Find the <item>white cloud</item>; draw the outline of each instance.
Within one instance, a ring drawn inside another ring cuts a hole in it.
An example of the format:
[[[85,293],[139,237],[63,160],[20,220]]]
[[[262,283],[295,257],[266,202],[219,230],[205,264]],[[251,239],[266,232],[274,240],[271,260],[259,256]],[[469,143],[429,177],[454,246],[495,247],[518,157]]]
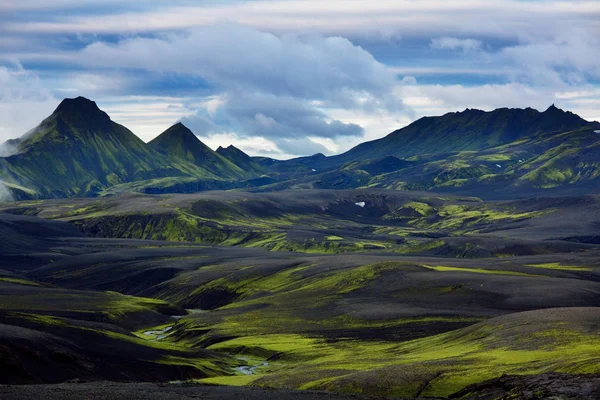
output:
[[[295,157],[293,154],[282,152],[275,143],[263,137],[258,136],[252,137],[241,137],[232,132],[222,132],[209,135],[199,135],[199,138],[207,145],[213,149],[216,149],[220,146],[226,147],[231,144],[250,155],[261,156],[282,159]]]
[[[11,68],[0,66],[0,122],[0,144],[6,140],[19,137],[36,126],[42,119],[46,117],[55,109],[59,102],[50,92],[35,73],[23,69],[19,63]]]
[[[383,36],[428,35],[435,31],[439,36],[466,35],[473,33],[506,38],[533,34],[552,37],[553,32],[567,31],[571,28],[563,21],[569,21],[575,26],[597,29],[600,18],[600,6],[597,1],[564,1],[470,0],[447,1],[443,0],[386,0],[374,1],[352,0],[304,0],[274,1],[215,2],[202,6],[192,3],[173,0],[167,8],[163,2],[144,2],[149,11],[136,12],[108,13],[104,15],[92,15],[56,17],[49,21],[13,22],[6,24],[5,29],[23,32],[84,32],[101,33],[148,32],[160,30],[187,29],[227,21],[233,21],[264,30],[283,32],[297,31],[310,29],[329,34],[340,34],[346,36],[379,34]]]
[[[200,76],[223,93],[200,102],[198,115],[185,115],[181,120],[202,136],[234,129],[240,137],[266,137],[278,146],[282,152],[296,154],[314,150],[326,152],[328,148],[306,137],[333,138],[348,136],[362,137],[363,130],[360,126],[330,118],[326,111],[331,108],[403,111],[403,104],[393,91],[397,82],[395,74],[365,51],[344,38],[314,35],[288,35],[278,36],[242,26],[227,24],[195,30],[186,35],[172,35],[161,39],[129,38],[115,44],[95,43],[85,48],[77,57],[78,62],[95,67],[138,68],[160,73],[166,72]]]
[[[544,87],[536,87],[520,83],[511,83],[507,84],[491,84],[476,86],[452,85],[419,85],[398,87],[398,89],[408,105],[413,108],[418,115],[423,116],[443,115],[448,112],[460,111],[470,107],[490,111],[497,108],[505,107],[522,108],[531,107],[543,111],[553,103],[562,108],[576,113],[589,120],[597,120],[600,116],[598,112],[590,112],[589,106],[585,106],[587,100],[595,101],[599,95],[596,89],[588,85],[580,87],[576,90],[569,92],[558,91],[552,88]]]
[[[432,39],[430,45],[433,49],[444,50],[459,50],[465,53],[475,52],[481,50],[482,46],[482,42],[478,40],[468,38],[464,39],[457,38],[453,37],[440,37],[442,38]]]
[[[77,57],[77,62],[90,67],[127,68],[137,68],[160,72],[172,72],[200,76],[213,84],[222,86],[229,90],[246,91],[258,91],[275,95],[324,100],[349,107],[359,105],[394,107],[401,108],[401,102],[390,96],[390,89],[395,83],[395,75],[369,53],[342,37],[324,37],[317,35],[289,35],[279,36],[238,25],[225,24],[206,27],[193,31],[186,35],[174,35],[163,39],[135,38],[126,39],[114,45],[99,42],[88,46]]]
[[[591,32],[574,28],[571,32],[548,39],[530,38],[517,45],[507,47],[501,50],[497,62],[506,63],[515,63],[517,67],[512,69],[517,76],[526,76],[530,81],[543,85],[578,84],[586,81],[588,76],[600,79],[600,58],[598,54],[600,47],[600,32],[595,35]]]

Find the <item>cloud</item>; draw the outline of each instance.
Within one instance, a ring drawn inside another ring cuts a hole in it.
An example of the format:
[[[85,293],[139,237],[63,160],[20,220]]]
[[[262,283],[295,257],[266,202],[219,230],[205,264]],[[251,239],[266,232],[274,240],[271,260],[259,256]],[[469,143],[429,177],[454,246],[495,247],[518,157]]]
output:
[[[17,62],[13,67],[0,67],[0,122],[0,143],[21,136],[30,130],[53,111],[58,102],[35,73],[26,70]]]
[[[277,145],[277,147],[285,153],[296,155],[311,155],[319,153],[330,153],[326,147],[307,138],[289,138],[285,139],[281,138],[282,139],[276,139],[274,140]]]
[[[497,108],[506,107],[515,107],[522,108],[531,107],[543,111],[553,103],[564,109],[574,111],[589,120],[600,120],[600,114],[594,107],[598,102],[600,91],[591,85],[583,85],[577,90],[562,91],[552,87],[537,87],[522,83],[509,83],[505,84],[488,84],[476,86],[454,85],[420,85],[404,86],[398,89],[408,105],[415,109],[419,115],[439,115],[467,108],[475,108],[490,111]]]
[[[478,40],[468,38],[464,39],[461,39],[453,37],[440,37],[442,38],[433,39],[430,44],[430,48],[441,50],[459,50],[465,53],[469,53],[474,52],[481,50],[482,46],[482,42]]]
[[[257,91],[277,95],[323,100],[329,103],[348,106],[380,106],[401,108],[401,101],[390,96],[395,79],[395,74],[373,58],[371,54],[342,37],[325,37],[318,35],[287,35],[279,36],[235,24],[222,24],[196,29],[185,35],[171,35],[164,38],[147,38],[137,37],[123,40],[117,44],[98,42],[87,46],[77,57],[79,63],[86,66],[112,68],[132,68],[161,72],[171,72],[199,76],[205,79],[211,84],[230,90],[245,91]]]
[[[9,202],[10,202],[14,201],[14,197],[11,190],[8,187],[1,179],[0,182],[0,203]]]
[[[364,131],[359,125],[330,118],[326,111],[331,108],[363,109],[367,110],[384,109],[399,112],[404,110],[404,105],[393,92],[397,81],[395,74],[385,66],[374,59],[372,55],[344,38],[315,35],[288,35],[278,36],[238,25],[227,24],[195,30],[187,35],[172,35],[162,38],[128,38],[116,44],[96,43],[88,46],[77,55],[78,62],[92,67],[142,69],[157,73],[173,73],[200,76],[218,93],[200,105],[197,114],[184,116],[181,120],[200,136],[234,131],[241,137],[267,137],[285,153],[298,154],[313,150],[328,151],[325,147],[306,138],[362,137]]]
[[[562,30],[569,31],[569,26],[564,21],[572,22],[573,26],[597,27],[600,10],[597,1],[574,1],[464,0],[449,1],[445,0],[382,0],[374,1],[352,0],[332,0],[325,2],[320,0],[252,1],[222,1],[199,5],[195,2],[172,0],[166,7],[164,1],[144,1],[142,10],[106,11],[73,16],[68,13],[56,13],[52,19],[43,18],[25,23],[13,22],[6,24],[5,29],[20,32],[63,33],[67,32],[118,33],[168,31],[194,28],[226,21],[233,21],[260,29],[275,32],[301,31],[310,29],[329,34],[349,36],[380,34],[384,36],[429,36],[434,31],[440,36],[450,36],[459,32],[465,35],[472,34],[501,37],[513,37],[521,35],[544,35]],[[61,0],[65,10],[76,8],[71,0]],[[37,7],[55,2],[29,1]]]
[[[17,146],[9,141],[4,141],[6,142],[0,143],[0,157],[8,157],[14,154],[18,151]]]
[[[519,71],[518,76],[525,77],[529,80],[542,85],[578,84],[586,81],[590,77],[594,79],[600,78],[600,59],[597,52],[600,47],[600,34],[595,35],[590,32],[579,29],[575,29],[567,34],[560,35],[550,39],[530,38],[517,45],[505,47],[500,52],[498,61],[505,64],[510,63],[516,64],[515,71]]]
[[[275,138],[294,138],[308,136],[331,138],[342,136],[362,136],[362,128],[355,124],[346,124],[338,120],[330,120],[326,114],[311,106],[304,101],[293,98],[268,95],[257,95],[237,94],[231,96],[224,106],[224,110],[236,124],[250,135],[258,135]]]
[[[182,122],[199,136],[214,135],[234,129],[238,137],[260,137],[265,138],[276,144],[282,152],[295,155],[308,154],[312,152],[328,152],[326,147],[309,139],[311,137],[333,139],[343,137],[362,137],[364,133],[363,128],[357,124],[347,123],[331,118],[305,100],[294,98],[263,94],[230,93],[222,98],[219,107],[210,113],[205,110],[199,110],[195,115],[182,118]]]

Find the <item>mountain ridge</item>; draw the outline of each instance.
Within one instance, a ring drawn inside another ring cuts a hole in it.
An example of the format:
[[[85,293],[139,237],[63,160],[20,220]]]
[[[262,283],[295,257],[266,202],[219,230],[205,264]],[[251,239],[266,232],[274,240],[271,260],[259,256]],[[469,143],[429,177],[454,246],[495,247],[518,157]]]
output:
[[[574,129],[591,123],[568,111],[561,110],[553,104],[543,112],[530,108],[500,108],[489,111],[468,108],[461,112],[450,112],[440,116],[425,116],[402,128],[398,129],[379,139],[364,142],[343,153],[329,157],[317,164],[318,167],[335,167],[351,161],[379,158],[390,155],[399,158],[408,158],[423,154],[445,153],[455,151],[469,151],[480,150],[508,143],[527,136],[554,131]]]
[[[184,192],[202,190],[261,187],[265,190],[283,190],[291,188],[350,188],[373,187],[398,190],[441,190],[445,191],[488,190],[514,192],[561,188],[574,184],[588,186],[600,175],[600,165],[595,160],[600,157],[595,148],[600,148],[599,123],[586,121],[575,114],[552,105],[542,112],[530,108],[522,109],[501,108],[491,111],[468,109],[435,117],[424,117],[377,140],[362,143],[347,152],[330,157],[320,154],[282,161],[264,157],[251,157],[232,145],[212,150],[181,122],[174,124],[147,144],[125,127],[116,123],[92,101],[82,97],[63,100],[52,114],[20,138],[5,142],[16,150],[10,156],[0,157],[0,182],[18,198],[34,198],[111,195],[110,187],[118,187],[126,191],[150,191],[154,193]]]

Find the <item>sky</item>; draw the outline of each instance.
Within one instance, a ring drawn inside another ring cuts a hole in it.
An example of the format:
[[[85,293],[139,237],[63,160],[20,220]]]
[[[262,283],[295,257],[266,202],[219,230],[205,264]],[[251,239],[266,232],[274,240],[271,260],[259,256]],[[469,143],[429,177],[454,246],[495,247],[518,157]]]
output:
[[[232,144],[250,154],[283,158],[320,153],[335,155],[364,141],[377,139],[420,118],[473,108],[490,110],[501,107],[531,107],[542,111],[552,104],[591,120],[600,120],[600,1],[492,0],[317,0],[203,1],[181,0],[0,0],[0,142],[23,135],[53,111],[62,99],[83,96],[92,99],[117,122],[124,125],[147,142],[180,120],[212,148]]]

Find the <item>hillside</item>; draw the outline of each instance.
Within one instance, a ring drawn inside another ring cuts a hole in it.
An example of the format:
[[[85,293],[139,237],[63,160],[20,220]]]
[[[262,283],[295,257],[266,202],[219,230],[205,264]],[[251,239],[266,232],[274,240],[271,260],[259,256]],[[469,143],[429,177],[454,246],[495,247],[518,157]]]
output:
[[[64,100],[51,115],[33,130],[18,140],[13,142],[16,146],[16,154],[0,159],[1,178],[7,182],[26,187],[33,191],[36,197],[52,197],[93,196],[103,189],[121,183],[158,177],[175,176],[215,177],[211,173],[190,163],[170,160],[153,150],[126,128],[112,121],[108,115],[99,109],[95,103],[82,97]]]
[[[159,382],[195,379],[191,382],[367,394],[389,398],[479,398],[478,393],[526,393],[519,382],[535,388],[538,397],[571,392],[593,400],[598,368],[600,273],[598,242],[578,243],[562,236],[593,235],[600,210],[599,197],[555,198],[492,203],[469,198],[383,191],[311,191],[268,194],[229,192],[159,196],[131,194],[103,199],[64,199],[20,203],[3,209],[13,214],[0,213],[0,230],[6,237],[18,236],[8,248],[0,247],[0,259],[13,261],[0,269],[0,354],[7,371],[3,383],[58,383],[70,379]],[[222,238],[219,247],[204,239],[211,233]],[[542,383],[549,378],[564,382],[564,388]],[[160,240],[145,240],[151,232]],[[34,260],[24,267],[23,258]]]
[[[459,151],[428,154],[416,154],[404,160],[390,155],[374,159],[361,159],[346,163],[340,167],[310,174],[295,174],[286,181],[264,188],[264,190],[283,190],[292,188],[339,189],[362,188],[379,188],[397,190],[426,190],[464,195],[473,195],[489,199],[555,194],[596,193],[599,187],[600,171],[600,137],[597,132],[600,124],[587,122],[578,128],[540,133],[527,137],[522,137],[511,142],[479,150]],[[299,169],[304,166],[305,159],[301,159],[299,164],[285,164],[289,170],[294,165]],[[484,140],[488,136],[480,135]],[[390,145],[389,152],[394,152]]]
[[[227,159],[240,168],[248,173],[257,174],[261,174],[267,171],[257,162],[251,157],[245,153],[234,146],[230,144],[227,148],[219,146],[215,152]]]
[[[474,109],[467,109],[462,112],[449,113],[439,117],[425,117],[418,120],[404,128],[395,131],[381,139],[363,143],[340,155],[331,157],[327,161],[328,165],[340,165],[347,162],[368,159],[376,159],[388,156],[407,158],[429,154],[437,154],[461,151],[477,151],[513,142],[526,137],[532,137],[540,133],[563,132],[581,128],[590,123],[570,112],[561,110],[553,105],[543,112],[529,108],[523,109],[500,108],[490,112]]]
[[[251,175],[248,172],[202,143],[194,133],[181,123],[177,123],[169,128],[154,139],[148,143],[150,147],[166,156],[179,158],[191,163],[224,178],[232,178]]]

